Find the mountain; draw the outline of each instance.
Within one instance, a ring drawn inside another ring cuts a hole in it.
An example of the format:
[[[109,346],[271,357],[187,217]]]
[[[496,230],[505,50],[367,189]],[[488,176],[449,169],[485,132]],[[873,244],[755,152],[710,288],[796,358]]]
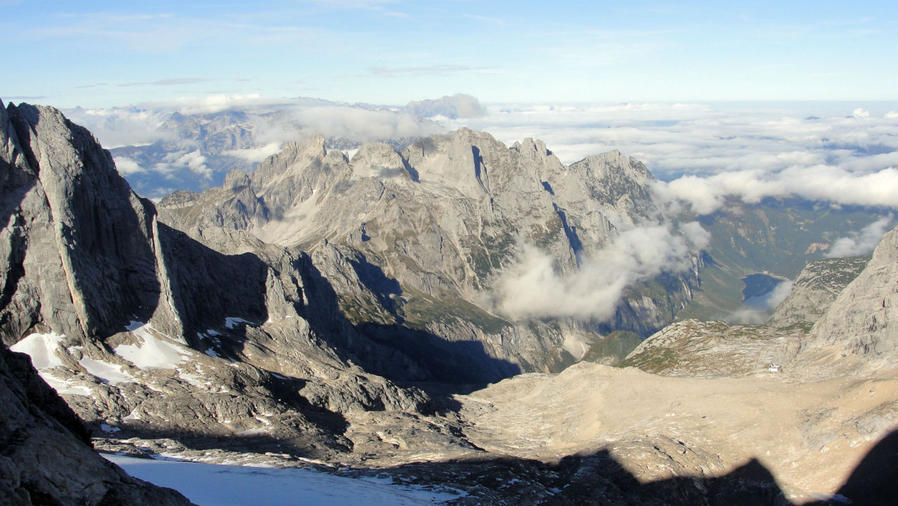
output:
[[[848,371],[857,374],[864,370],[893,370],[898,350],[898,322],[892,308],[897,301],[895,284],[898,273],[895,262],[898,257],[898,229],[894,229],[883,237],[865,268],[838,296],[824,315],[816,322],[811,330],[811,338],[804,347],[817,363],[821,361],[837,370]]]
[[[160,222],[152,203],[135,195],[114,168],[111,158],[86,130],[67,121],[56,109],[23,105],[7,107],[1,121],[4,145],[2,174],[4,225],[1,235],[4,260],[0,317],[3,341],[15,351],[28,353],[41,375],[100,436],[176,437],[200,448],[229,435],[231,441],[218,446],[275,450],[289,445],[307,457],[332,458],[367,445],[347,439],[347,413],[359,414],[367,424],[391,424],[407,418],[400,431],[416,429],[415,417],[434,408],[428,395],[366,372],[354,363],[414,372],[417,364],[397,350],[387,349],[359,333],[334,310],[333,293],[306,256],[298,256],[237,232],[216,235],[217,251]],[[458,446],[448,431],[437,443]],[[371,437],[374,446],[386,443]]]
[[[743,308],[743,278],[753,274],[763,274],[768,278],[795,280],[806,264],[822,259],[839,239],[850,235],[882,217],[886,213],[881,209],[856,206],[835,206],[825,202],[817,202],[792,197],[788,198],[767,198],[757,203],[749,204],[730,198],[721,209],[709,215],[695,217],[709,233],[710,239],[704,251],[704,260],[701,272],[702,286],[687,308],[679,314],[679,319],[713,320],[717,319],[738,320],[738,311]],[[760,320],[770,315],[768,310]]]
[[[688,319],[673,323],[641,343],[622,361],[622,366],[632,366],[659,375],[721,377],[753,375],[766,370],[773,364],[780,368],[792,369],[800,350],[807,347],[812,340],[809,334],[812,326],[831,310],[835,311],[840,306],[834,306],[836,299],[867,266],[869,257],[850,257],[818,260],[807,264],[797,277],[788,296],[776,308],[774,312],[764,324],[746,325]]]
[[[435,132],[440,128],[427,117],[439,114],[447,116],[471,116],[483,110],[474,97],[458,95],[435,100],[412,103],[402,109],[366,104],[351,104],[304,97],[273,100],[250,96],[220,96],[198,101],[181,100],[168,103],[153,103],[137,106],[96,109],[75,108],[64,111],[71,119],[91,129],[110,150],[120,170],[139,194],[156,199],[177,190],[201,191],[222,184],[227,172],[236,168],[247,171],[255,169],[264,158],[279,151],[280,145],[313,132],[327,133],[329,147],[353,149],[370,140],[383,140],[404,147],[410,137]]]
[[[574,276],[589,259],[613,243],[620,233],[662,219],[649,191],[653,179],[644,164],[614,151],[565,166],[540,142],[527,139],[508,148],[485,133],[462,130],[419,140],[398,153],[390,144],[366,143],[350,159],[340,150],[327,150],[322,136],[287,148],[263,162],[253,174],[231,173],[223,186],[199,194],[175,193],[159,203],[161,219],[197,237],[221,228],[247,231],[266,242],[310,252],[316,266],[335,288],[342,313],[380,343],[403,350],[414,349],[428,335],[459,346],[443,349],[440,359],[471,365],[469,347],[480,349],[492,362],[477,364],[481,379],[494,380],[521,370],[557,370],[579,358],[597,334],[600,323],[646,335],[663,326],[689,301],[697,284],[697,259],[684,259],[686,266],[634,284],[604,318],[583,324],[580,318],[532,318],[515,314],[496,300],[496,288],[518,264],[528,245],[541,250],[561,277]],[[438,364],[428,364],[426,370],[441,370]]]
[[[797,282],[783,326],[729,326],[723,323],[682,321],[651,335],[624,362],[646,370],[573,362],[574,353],[600,352],[603,326],[647,333],[662,326],[693,297],[705,260],[697,254],[705,234],[696,222],[669,223],[652,197],[651,175],[642,163],[614,151],[563,166],[540,141],[526,140],[508,148],[486,134],[464,130],[418,140],[402,150],[372,142],[350,157],[319,139],[289,145],[252,174],[231,173],[223,186],[199,193],[177,192],[156,205],[132,192],[96,139],[52,108],[23,105],[6,107],[0,122],[2,200],[0,334],[13,351],[27,353],[39,374],[89,428],[99,449],[130,454],[285,467],[315,466],[324,471],[357,477],[386,474],[404,483],[452,486],[475,502],[574,503],[643,501],[789,504],[856,490],[854,467],[867,453],[879,460],[876,443],[894,428],[898,388],[893,371],[890,302],[894,277],[895,231],[889,234],[854,281],[858,261],[809,266]],[[802,300],[834,301],[810,332],[805,329],[815,315]],[[579,297],[606,312],[575,312]],[[60,445],[60,458],[78,457],[76,450]],[[639,334],[617,332],[621,344]],[[13,376],[37,378],[19,367]]]

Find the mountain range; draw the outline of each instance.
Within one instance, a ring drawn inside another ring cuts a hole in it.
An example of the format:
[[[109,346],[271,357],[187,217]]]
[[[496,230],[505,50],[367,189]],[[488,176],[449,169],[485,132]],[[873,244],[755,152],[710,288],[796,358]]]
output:
[[[540,141],[529,138],[507,147],[488,134],[464,129],[414,140],[406,145],[364,143],[351,157],[319,136],[289,144],[250,173],[232,171],[218,188],[174,192],[155,203],[136,194],[92,135],[53,108],[20,104],[0,109],[1,258],[0,333],[5,347],[28,354],[37,371],[93,433],[95,447],[108,451],[284,466],[319,465],[327,469],[388,469],[392,476],[453,485],[477,501],[581,502],[734,500],[740,497],[783,503],[837,492],[859,458],[893,427],[898,394],[894,373],[894,260],[897,232],[888,233],[870,260],[820,260],[820,246],[872,221],[882,210],[843,209],[777,200],[752,206],[736,205],[707,217],[672,213],[652,191],[653,176],[643,163],[613,150],[566,166]],[[794,291],[765,327],[682,319],[692,312],[732,310],[735,281],[757,269],[795,279]],[[98,503],[98,491],[50,490],[42,482],[20,478],[7,487],[15,497]],[[647,338],[633,351],[617,350],[623,369],[577,361],[621,334]],[[33,470],[14,457],[5,475],[52,477],[72,454],[65,449]],[[42,437],[33,422],[3,443],[3,455],[22,455]],[[26,381],[20,364],[11,376]]]

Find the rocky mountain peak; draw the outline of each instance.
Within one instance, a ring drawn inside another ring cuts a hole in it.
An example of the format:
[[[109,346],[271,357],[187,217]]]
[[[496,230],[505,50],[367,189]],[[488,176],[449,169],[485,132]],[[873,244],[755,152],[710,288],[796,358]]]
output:
[[[415,179],[409,171],[406,162],[396,150],[389,144],[377,142],[369,142],[362,145],[350,161],[354,178],[374,177],[381,178],[390,178],[398,176],[404,176],[411,180]]]
[[[898,349],[898,313],[894,309],[898,304],[898,289],[895,284],[898,279],[898,227],[889,232],[883,237],[863,271],[841,292],[829,309],[812,329],[813,340],[805,347],[812,348],[830,347],[852,356],[862,356],[870,358],[864,363],[868,365],[884,361],[893,363]]]
[[[23,164],[14,160],[2,167],[6,181],[19,181],[19,190],[3,194],[4,227],[0,234],[0,248],[9,263],[4,284],[0,320],[10,323],[4,326],[4,341],[10,343],[36,325],[67,336],[84,338],[88,335],[111,335],[135,315],[148,316],[147,310],[159,296],[154,273],[155,259],[151,237],[155,213],[150,203],[136,196],[118,173],[108,152],[103,150],[88,131],[71,123],[58,110],[21,104],[7,108],[9,121],[4,136],[29,163]]]

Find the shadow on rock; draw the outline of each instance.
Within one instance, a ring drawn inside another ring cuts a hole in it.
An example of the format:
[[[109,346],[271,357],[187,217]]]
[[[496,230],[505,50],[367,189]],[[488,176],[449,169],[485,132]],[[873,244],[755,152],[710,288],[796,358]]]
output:
[[[837,495],[833,500],[814,504],[837,504],[894,505],[898,499],[898,444],[898,430],[892,432],[877,443],[858,465],[840,489]]]
[[[492,382],[520,373],[520,366],[490,356],[479,341],[448,341],[430,332],[409,328],[400,324],[388,325],[373,323],[352,324],[341,312],[337,294],[329,282],[313,264],[309,258],[304,256],[302,270],[304,288],[309,298],[307,311],[303,314],[316,334],[327,340],[342,358],[358,364],[371,373],[380,375],[398,383],[444,384],[447,392],[471,391]],[[355,265],[375,287],[382,287],[393,294],[399,289],[394,280],[388,280],[379,269]]]
[[[511,504],[532,505],[543,504],[562,505],[603,504],[640,505],[645,504],[704,505],[791,505],[768,470],[755,459],[723,476],[714,478],[696,477],[680,477],[643,484],[627,471],[606,451],[585,456],[569,456],[554,465],[528,459],[506,458],[490,458],[402,465],[391,469],[391,473],[403,482],[440,485],[465,491],[469,495],[455,502],[462,504]]]

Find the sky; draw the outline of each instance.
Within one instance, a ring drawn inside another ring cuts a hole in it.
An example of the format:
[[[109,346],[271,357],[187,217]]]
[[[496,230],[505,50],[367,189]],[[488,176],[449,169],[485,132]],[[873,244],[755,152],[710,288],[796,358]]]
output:
[[[28,101],[64,107],[100,107],[221,94],[257,94],[268,97],[317,97],[336,101],[396,104],[462,92],[488,103],[659,101],[806,100],[895,101],[898,91],[898,3],[886,1],[714,2],[566,2],[350,0],[239,1],[67,2],[0,0],[0,29],[4,35],[5,72],[0,84],[0,96],[6,101]]]

